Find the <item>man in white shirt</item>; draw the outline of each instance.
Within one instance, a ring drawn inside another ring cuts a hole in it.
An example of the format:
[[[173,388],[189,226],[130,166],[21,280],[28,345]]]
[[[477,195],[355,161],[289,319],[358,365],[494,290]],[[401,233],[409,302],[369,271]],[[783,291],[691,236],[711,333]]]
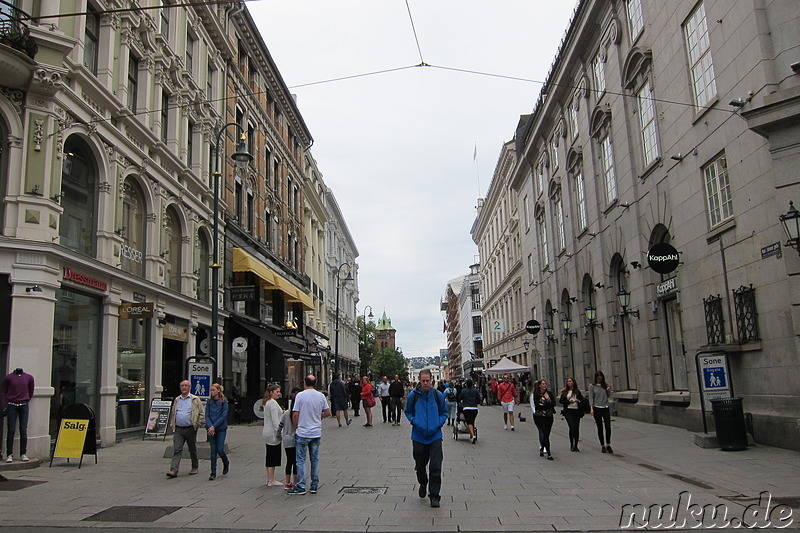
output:
[[[306,458],[309,457],[311,465],[310,471],[311,481],[309,491],[313,494],[317,493],[319,482],[319,449],[322,433],[322,419],[331,415],[331,410],[324,395],[315,389],[316,379],[314,375],[309,375],[304,379],[305,389],[295,396],[292,412],[292,421],[295,429],[297,482],[294,488],[287,492],[292,495],[306,495]]]

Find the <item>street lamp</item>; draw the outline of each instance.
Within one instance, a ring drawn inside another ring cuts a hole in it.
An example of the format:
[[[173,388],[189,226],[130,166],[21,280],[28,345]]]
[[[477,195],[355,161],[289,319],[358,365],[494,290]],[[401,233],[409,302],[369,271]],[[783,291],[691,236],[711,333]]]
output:
[[[591,304],[585,308],[585,314],[589,327],[594,328],[598,327],[603,330],[603,324],[597,321],[597,310]]]
[[[239,168],[246,167],[253,157],[247,150],[246,142],[246,135],[242,126],[236,122],[231,122],[224,125],[217,133],[215,149],[215,169],[213,175],[214,200],[213,209],[213,261],[210,267],[212,271],[212,310],[211,341],[211,353],[214,363],[218,365],[218,339],[219,317],[219,271],[221,267],[219,259],[219,212],[220,182],[220,148],[222,135],[228,127],[235,126],[240,136],[235,152],[231,157]]]
[[[622,287],[617,293],[618,304],[622,309],[620,316],[624,317],[630,315],[632,315],[639,319],[639,310],[632,310],[628,311],[627,309],[630,305],[630,300],[631,294]]]
[[[367,347],[368,333],[366,325],[366,321],[367,315],[371,321],[374,318],[372,305],[365,305],[363,312],[363,327],[364,335],[363,340],[364,344],[365,360],[361,360],[361,367],[360,371],[361,375],[368,373],[369,363],[367,355],[368,354]],[[370,310],[369,315],[365,314],[368,306]]]
[[[352,281],[353,279],[349,270],[346,278],[342,280],[340,277],[340,271],[346,264],[349,268],[349,265],[347,262],[340,264],[336,271],[336,301],[335,324],[335,349],[334,358],[335,362],[334,373],[339,373],[339,314],[340,310],[339,303],[339,297],[341,285],[341,282]]]
[[[568,315],[564,314],[561,323],[564,331],[565,341],[569,338],[569,351],[571,368],[571,375],[574,376],[575,371],[574,352],[572,344],[572,337],[577,335],[577,331],[571,331],[572,321]]]
[[[783,225],[788,237],[787,245],[795,248],[800,255],[800,212],[793,206],[793,202],[791,200],[789,211],[785,214],[781,214],[779,218]]]

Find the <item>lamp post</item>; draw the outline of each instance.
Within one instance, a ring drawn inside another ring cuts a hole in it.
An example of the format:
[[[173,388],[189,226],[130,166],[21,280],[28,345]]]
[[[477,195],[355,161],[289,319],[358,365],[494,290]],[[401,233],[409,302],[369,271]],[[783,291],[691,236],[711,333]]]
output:
[[[363,375],[368,372],[369,362],[366,358],[367,354],[367,343],[368,337],[367,333],[366,320],[367,317],[366,310],[369,306],[370,312],[368,316],[371,321],[374,318],[372,306],[365,304],[363,312],[363,329],[364,333],[363,338],[365,357],[365,359],[361,361],[361,367],[360,371],[361,375]]]
[[[571,372],[573,378],[574,376],[575,365],[574,362],[574,355],[572,343],[572,336],[577,335],[577,332],[571,331],[572,321],[570,317],[566,313],[563,317],[561,322],[565,337],[569,338],[569,350],[570,354]]]
[[[240,136],[236,151],[231,157],[238,167],[245,167],[254,157],[248,152],[246,144],[246,137],[243,127],[234,121],[224,125],[218,132],[216,137],[215,160],[215,170],[213,174],[214,201],[213,206],[213,261],[210,267],[212,271],[212,298],[211,353],[214,363],[218,365],[218,339],[219,317],[219,271],[221,267],[219,259],[219,221],[220,179],[220,149],[222,135],[228,127],[235,126]]]
[[[782,214],[778,217],[782,223],[787,234],[788,240],[787,245],[795,248],[800,255],[800,212],[793,206],[793,202],[791,200],[789,210],[786,214]]]
[[[336,271],[336,301],[335,324],[335,334],[334,373],[339,373],[339,315],[340,311],[339,302],[339,297],[341,285],[343,281],[348,281],[353,279],[349,271],[345,280],[340,279],[340,270],[346,265],[350,266],[346,261],[345,263],[340,264]]]

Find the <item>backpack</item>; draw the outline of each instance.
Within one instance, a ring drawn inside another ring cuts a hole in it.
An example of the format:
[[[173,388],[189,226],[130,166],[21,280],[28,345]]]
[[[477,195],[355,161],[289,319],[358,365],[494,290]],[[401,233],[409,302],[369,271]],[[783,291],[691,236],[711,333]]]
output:
[[[457,399],[455,392],[455,390],[449,387],[448,387],[445,392],[446,392],[446,399],[451,402],[455,402]]]

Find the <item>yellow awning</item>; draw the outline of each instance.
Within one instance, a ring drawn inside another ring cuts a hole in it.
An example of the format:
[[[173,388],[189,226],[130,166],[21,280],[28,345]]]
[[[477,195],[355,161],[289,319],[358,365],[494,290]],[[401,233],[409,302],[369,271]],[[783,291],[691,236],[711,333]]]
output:
[[[311,297],[302,290],[298,288],[285,278],[245,251],[239,248],[233,248],[233,272],[251,272],[257,275],[261,279],[264,286],[269,289],[279,290],[283,292],[289,302],[300,302],[307,311],[314,311],[313,301]]]
[[[233,248],[233,272],[251,272],[257,275],[266,285],[271,286],[275,285],[274,279],[275,275],[271,269],[255,258],[240,248]]]
[[[313,311],[314,307],[312,298],[304,292],[298,289],[297,294],[297,298],[288,300],[291,302],[298,302],[302,304],[304,310],[309,311]]]

